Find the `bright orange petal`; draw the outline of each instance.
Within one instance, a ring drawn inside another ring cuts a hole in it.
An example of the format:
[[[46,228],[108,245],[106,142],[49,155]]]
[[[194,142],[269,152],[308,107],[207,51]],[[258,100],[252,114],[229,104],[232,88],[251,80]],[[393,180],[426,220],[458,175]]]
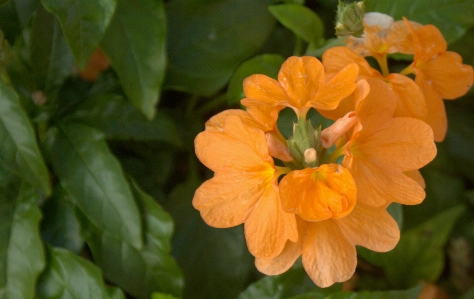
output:
[[[321,131],[321,146],[327,149],[329,149],[341,136],[345,134],[357,123],[357,119],[354,111],[348,113],[343,117],[337,120],[330,126]]]
[[[417,118],[421,118],[425,116],[427,112],[427,107],[426,102],[424,96],[422,92],[418,86],[413,80],[406,76],[394,73],[387,76],[387,81],[388,79],[390,85],[397,96],[397,105],[395,111],[394,116],[404,116]]]
[[[353,244],[363,246],[371,250],[379,252],[385,252],[393,249],[399,241],[400,233],[398,226],[396,222],[385,209],[385,207],[377,208],[368,206],[358,203],[350,214],[340,219],[334,221],[339,227],[346,238],[346,239],[351,240]]]
[[[417,183],[402,173],[383,168],[378,167],[368,161],[361,159],[355,159],[350,170],[357,187],[357,201],[370,206],[378,207],[383,206],[390,202],[397,202],[403,204],[412,205],[421,203],[425,197],[425,193],[422,187]],[[347,161],[345,157],[343,164]]]
[[[310,99],[312,99],[317,92],[321,85],[325,83],[324,69],[320,61],[314,57],[307,56],[303,57],[296,57],[294,56],[287,59],[283,64],[278,75],[278,80],[285,91],[290,100],[289,102],[290,106],[301,110]]]
[[[203,183],[196,191],[193,200],[193,206],[200,211],[201,216],[206,223],[211,226],[221,228],[232,227],[243,223],[251,212],[256,202],[264,195],[264,191],[260,186],[262,179],[257,176],[247,176],[244,181],[240,173],[224,175],[217,175],[211,179]]]
[[[267,76],[260,74],[255,74],[248,77],[244,80],[243,86],[244,92],[247,98],[260,101],[260,102],[268,104],[272,106],[276,106],[280,103],[285,102],[285,104],[289,100],[281,86],[279,82]]]
[[[349,171],[340,165],[334,164],[324,164],[316,168],[308,168],[301,170],[296,170],[291,172],[282,179],[280,183],[280,193],[282,205],[284,210],[291,213],[296,213],[304,219],[310,221],[319,221],[331,218],[339,218],[348,214],[353,208],[356,202],[356,187]]]
[[[424,166],[433,160],[436,155],[436,146],[433,141],[433,136],[432,129],[424,122],[418,119],[402,117],[398,117],[390,120],[381,125],[378,129],[371,132],[361,132],[361,136],[359,140],[355,141],[351,144],[351,150],[355,156],[369,160],[378,167],[401,171],[408,171],[418,169]]]
[[[420,28],[415,29],[409,21],[404,17],[404,21],[407,27],[412,32],[412,36],[414,45],[414,63],[418,68],[418,65],[423,63],[436,56],[446,51],[447,47],[446,41],[439,30],[435,26],[431,25],[426,25]]]
[[[263,273],[267,275],[278,275],[282,273],[287,271],[293,265],[297,258],[301,255],[305,238],[307,222],[296,216],[298,231],[299,234],[297,242],[287,241],[283,250],[279,255],[272,259],[265,259],[255,258],[255,264],[258,270]]]
[[[388,84],[378,79],[368,79],[367,81],[370,87],[370,91],[366,97],[360,97],[359,103],[356,103],[356,114],[360,122],[365,129],[365,131],[370,131],[374,130],[387,120],[392,118],[396,105],[396,95]]]
[[[262,125],[254,119],[253,119],[251,115],[245,111],[240,109],[228,109],[230,110],[225,110],[217,114],[209,119],[205,124],[205,130],[207,131],[222,132],[223,130],[225,119],[231,115],[237,115],[245,125],[255,127],[261,129],[265,129]]]
[[[355,246],[351,241],[347,240],[339,228],[334,222],[336,220],[328,220],[309,224],[302,255],[302,260],[304,268],[314,283],[320,287],[327,287],[337,282],[347,281],[353,274],[357,263],[357,259]]]
[[[412,171],[404,172],[405,175],[411,179],[415,181],[424,189],[426,188],[426,185],[424,179],[419,170],[414,170]]]
[[[473,83],[473,69],[471,65],[462,64],[462,58],[459,54],[449,51],[439,55],[435,58],[428,61],[418,68],[423,72],[425,78],[431,83],[434,90],[444,99],[455,99],[464,95],[471,87]]]
[[[245,222],[245,234],[247,243],[250,253],[256,257],[266,259],[274,258],[282,252],[287,240],[296,242],[298,238],[298,234],[296,226],[296,220],[294,215],[287,213],[282,209],[278,192],[278,188],[276,183],[272,186],[265,187],[265,193],[257,203],[252,212]]]
[[[380,72],[372,68],[366,60],[361,56],[357,53],[345,47],[334,47],[325,51],[322,57],[322,62],[324,66],[326,73],[337,73],[347,65],[352,63],[356,63],[359,67],[359,76],[366,77],[375,77],[380,76]]]
[[[341,100],[348,96],[356,89],[357,85],[355,81],[358,74],[359,68],[357,64],[353,63],[346,66],[342,69],[325,84],[321,86],[316,95],[308,102],[306,106],[316,108],[314,109],[331,110],[337,108]]]
[[[432,128],[434,136],[434,141],[439,142],[443,141],[446,135],[447,129],[447,118],[444,103],[440,95],[438,94],[424,77],[424,76],[421,72],[416,76],[415,81],[422,91],[425,97],[426,102],[428,110],[426,116],[422,119]]]
[[[245,126],[237,115],[232,115],[226,118],[224,126],[224,132],[203,131],[195,138],[195,148],[196,154],[201,162],[207,167],[216,172],[222,171],[225,172],[232,170],[236,172],[241,171],[249,172],[250,171],[262,171],[267,167],[263,165],[265,162],[273,167],[273,161],[268,152],[267,140],[263,131],[249,126]]]

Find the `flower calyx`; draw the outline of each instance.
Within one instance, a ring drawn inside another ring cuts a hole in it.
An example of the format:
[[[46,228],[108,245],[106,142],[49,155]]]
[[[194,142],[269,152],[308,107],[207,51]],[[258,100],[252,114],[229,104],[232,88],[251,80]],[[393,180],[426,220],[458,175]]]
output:
[[[324,159],[326,153],[326,149],[321,147],[321,127],[314,129],[311,123],[311,121],[299,118],[298,123],[294,123],[293,128],[293,135],[287,142],[288,148],[293,160],[285,165],[295,170],[300,169],[317,167]]]

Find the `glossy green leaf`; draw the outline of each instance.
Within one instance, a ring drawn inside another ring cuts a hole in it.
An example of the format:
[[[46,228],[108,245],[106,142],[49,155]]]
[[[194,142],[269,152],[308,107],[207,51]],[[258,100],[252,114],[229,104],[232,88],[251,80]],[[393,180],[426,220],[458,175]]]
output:
[[[70,199],[60,184],[57,184],[51,197],[46,201],[42,207],[44,218],[41,224],[41,233],[43,240],[52,246],[64,248],[78,254],[82,250],[84,243],[80,235],[79,226],[74,214],[73,206]]]
[[[62,186],[71,198],[73,202],[86,216],[89,221],[99,228],[106,231],[114,237],[127,242],[138,248],[143,247],[141,223],[138,209],[119,163],[109,150],[102,133],[84,125],[59,123],[57,127],[53,127],[48,134],[48,142],[51,146],[50,151],[54,170]]]
[[[273,5],[268,8],[274,17],[282,24],[296,35],[315,47],[321,44],[324,34],[324,26],[318,15],[310,9],[302,5],[288,3],[290,4]]]
[[[139,1],[129,0],[118,0],[117,7],[115,14],[101,44],[120,80],[122,86],[130,101],[149,119],[153,118],[155,114],[155,106],[158,102],[166,66],[166,51],[165,47],[166,37],[166,26],[164,6],[161,0],[143,0]]]
[[[243,83],[244,79],[254,74],[263,74],[275,79],[277,79],[278,74],[279,70],[285,59],[281,56],[276,54],[263,54],[255,57],[242,63],[235,71],[230,80],[227,92],[228,102],[230,104],[238,104],[245,96],[243,89]]]
[[[267,9],[266,0],[215,0],[211,1],[189,0],[175,0],[168,3],[168,26],[169,30],[168,39],[169,66],[165,86],[199,95],[211,96],[224,87],[230,78],[234,69],[244,60],[261,47],[272,31],[275,21]]]
[[[143,218],[145,240],[143,249],[137,249],[126,242],[97,227],[87,219],[85,215],[77,210],[77,214],[83,234],[91,249],[95,261],[102,269],[106,278],[137,298],[149,298],[153,292],[161,292],[180,296],[183,283],[181,272],[175,261],[170,255],[170,240],[173,228],[173,224],[169,215],[149,196],[133,184],[133,192]]]
[[[0,142],[1,146],[0,155],[0,161],[12,172],[23,177],[26,181],[47,194],[50,194],[51,190],[48,171],[45,165],[37,144],[34,131],[26,114],[21,107],[16,93],[0,79]]]
[[[365,0],[366,12],[375,11],[388,14],[396,20],[400,20],[404,17],[422,24],[433,24],[442,32],[445,39],[449,42],[455,41],[463,35],[469,27],[474,26],[474,14],[466,12],[474,11],[474,2],[471,0],[433,0],[429,1],[423,0],[399,0],[395,1],[389,0]]]
[[[39,234],[39,223],[42,215],[36,203],[41,199],[39,195],[28,183],[15,181],[8,184],[2,180],[0,190],[0,298],[30,299],[34,298],[36,280],[45,265],[43,247]]]
[[[125,98],[120,95],[108,93],[89,98],[76,107],[75,111],[67,117],[67,120],[82,123],[103,131],[108,139],[134,140],[147,141],[161,141],[169,143],[176,146],[180,146],[182,142],[175,125],[165,113],[158,111],[154,120],[147,120],[139,110],[128,102]]]
[[[343,292],[332,294],[325,299],[401,299],[399,298],[408,299],[417,299],[421,291],[421,285],[407,290],[395,291],[381,291],[369,292],[365,291],[359,292]]]
[[[199,212],[192,207],[191,201],[194,193],[199,184],[197,178],[191,178],[184,183],[176,186],[168,198],[166,207],[171,213],[176,224],[176,231],[172,242],[173,253],[182,269],[186,283],[184,289],[183,298],[206,299],[234,298],[247,286],[247,278],[252,270],[255,269],[253,257],[248,253],[242,227],[223,229],[218,229],[207,226],[201,218]]]
[[[115,288],[110,292],[106,287],[100,269],[91,262],[64,249],[60,248],[54,248],[50,247],[47,251],[48,257],[48,265],[38,282],[37,289],[37,295],[39,299],[68,299],[72,298],[77,299],[91,299],[102,298],[107,299],[124,298],[123,292]]]
[[[316,288],[317,288],[311,280],[300,263],[299,265],[278,276],[267,276],[250,285],[246,290],[239,295],[236,299],[252,299],[256,298],[261,299],[282,299],[289,298],[298,294],[304,293]],[[324,294],[320,292],[321,298],[325,298]]]
[[[27,27],[30,20],[33,16],[40,2],[40,0],[12,0],[13,5],[15,6],[15,10],[16,10],[19,22],[20,22],[21,28],[23,28]]]
[[[445,246],[452,228],[457,220],[464,210],[463,206],[458,206],[438,214],[423,224],[407,231],[402,234],[398,245],[391,251],[384,253],[378,253],[372,252],[363,248],[359,248],[359,252],[363,258],[371,263],[384,269],[386,276],[392,287],[399,288],[404,288],[412,286],[421,280],[436,281],[444,268],[445,257],[443,249]]]
[[[115,9],[117,0],[73,0],[69,1],[57,0],[42,0],[43,5],[60,20],[62,28],[75,59],[79,66],[84,69],[90,56],[97,47],[104,35],[108,26],[112,19]]]
[[[45,90],[47,94],[52,87],[60,86],[64,81],[67,76],[71,73],[74,66],[74,59],[70,51],[58,20],[41,6],[39,6],[32,23],[30,42],[32,70],[37,83],[37,89]]]

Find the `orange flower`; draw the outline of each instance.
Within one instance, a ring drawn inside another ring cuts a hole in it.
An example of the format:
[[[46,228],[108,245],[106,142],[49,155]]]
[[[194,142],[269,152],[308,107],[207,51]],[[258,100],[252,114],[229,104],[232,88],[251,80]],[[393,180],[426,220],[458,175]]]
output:
[[[364,20],[364,33],[362,38],[349,37],[346,41],[349,48],[350,48],[363,57],[370,56],[374,57],[379,63],[382,69],[383,74],[388,76],[388,70],[386,58],[388,53],[396,53],[413,54],[414,51],[411,32],[403,21],[395,21],[391,16],[376,12],[365,13]],[[423,26],[415,22],[410,22],[411,26],[417,28]]]
[[[460,55],[454,52],[447,51],[447,44],[440,31],[434,25],[426,25],[418,29],[414,27],[405,19],[404,20],[407,26],[411,31],[413,36],[414,50],[414,60],[412,64],[402,72],[404,74],[415,73],[416,76],[415,81],[420,87],[424,93],[428,108],[428,113],[424,119],[434,129],[435,141],[443,141],[447,130],[447,125],[446,116],[442,99],[454,99],[464,95],[469,90],[473,83],[473,68],[468,65],[462,64],[462,59]]]
[[[197,189],[193,201],[194,207],[200,211],[202,217],[206,223],[214,227],[225,228],[245,223],[245,234],[249,250],[254,256],[262,258],[273,258],[281,252],[287,240],[297,241],[297,236],[295,216],[284,212],[281,206],[277,182],[278,172],[268,151],[267,140],[263,131],[259,129],[245,125],[239,116],[231,114],[226,117],[221,130],[211,129],[201,133],[195,139],[196,154],[203,164],[215,172],[214,177],[204,183]]]
[[[343,64],[342,70],[326,82],[323,66],[317,59],[291,57],[283,64],[278,81],[262,75],[254,75],[246,79],[244,86],[247,98],[242,101],[250,111],[227,110],[211,118],[206,124],[206,130],[197,136],[195,142],[197,157],[216,174],[197,189],[192,203],[208,224],[215,227],[229,227],[244,223],[248,249],[256,258],[256,266],[263,273],[273,275],[286,271],[301,254],[305,270],[318,286],[326,287],[336,282],[345,281],[353,275],[357,262],[355,246],[360,245],[375,251],[389,251],[395,246],[399,238],[399,228],[385,208],[392,202],[412,204],[418,203],[424,198],[423,183],[417,170],[433,159],[436,152],[431,128],[421,120],[404,117],[393,117],[396,103],[396,95],[386,82],[379,79],[363,79],[354,84],[358,68],[356,64]],[[343,105],[348,110],[328,128],[314,127],[304,116],[311,107],[326,112],[334,108],[353,90],[352,101]],[[293,136],[283,142],[276,126],[278,112],[285,107],[290,107],[298,114],[298,123],[293,125]],[[285,162],[286,167],[275,167],[272,156]],[[279,175],[285,175],[279,183]]]
[[[326,80],[323,66],[319,60],[313,57],[291,57],[286,60],[279,71],[278,77],[278,81],[264,75],[258,74],[248,77],[244,82],[244,90],[246,97],[240,102],[247,107],[249,113],[256,119],[263,123],[267,123],[275,124],[278,115],[278,111],[286,107],[292,108],[299,117],[304,118],[309,108],[328,110],[335,109],[341,100],[353,92],[356,86],[354,81],[358,71],[357,65],[353,64],[347,65],[343,68],[328,81]]]
[[[349,63],[356,63],[359,67],[359,74],[357,79],[367,79],[374,78],[387,83],[396,94],[396,103],[395,116],[404,116],[422,119],[427,114],[427,108],[423,93],[414,81],[408,77],[400,74],[394,73],[384,76],[378,71],[372,68],[364,58],[355,52],[345,47],[334,47],[324,52],[322,61],[327,73],[331,74],[336,72]],[[333,111],[320,111],[325,116],[333,119],[337,119],[349,111],[343,109],[348,104],[341,104],[343,106]],[[349,104],[349,109],[353,110],[353,104]]]
[[[79,71],[79,75],[83,80],[92,82],[95,81],[101,72],[109,67],[109,62],[107,58],[103,52],[99,49],[96,49],[91,55],[84,70]]]

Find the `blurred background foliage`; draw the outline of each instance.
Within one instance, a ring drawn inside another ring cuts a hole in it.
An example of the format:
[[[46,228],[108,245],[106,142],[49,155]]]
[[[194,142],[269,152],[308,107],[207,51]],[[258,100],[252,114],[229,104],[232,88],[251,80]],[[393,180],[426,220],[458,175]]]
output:
[[[388,208],[403,230],[398,247],[387,253],[375,253],[359,247],[359,263],[355,276],[348,282],[319,290],[309,279],[299,263],[281,276],[265,277],[256,270],[246,247],[242,228],[216,229],[206,226],[191,203],[195,189],[213,174],[201,165],[194,155],[193,141],[209,117],[225,109],[238,107],[243,94],[242,80],[255,72],[275,77],[282,62],[291,55],[321,55],[326,48],[344,43],[333,35],[337,0],[72,0],[0,0],[0,298],[148,298],[161,299],[184,298],[257,298],[261,299],[298,298],[366,299],[375,298],[474,298],[474,91],[455,101],[446,101],[449,129],[446,140],[438,145],[437,158],[422,170],[426,183],[427,198],[421,205],[404,207],[393,205]],[[449,42],[449,49],[462,54],[464,63],[474,65],[474,0],[366,0],[366,9],[437,26]],[[392,69],[400,69],[408,63],[395,55],[390,62]]]

